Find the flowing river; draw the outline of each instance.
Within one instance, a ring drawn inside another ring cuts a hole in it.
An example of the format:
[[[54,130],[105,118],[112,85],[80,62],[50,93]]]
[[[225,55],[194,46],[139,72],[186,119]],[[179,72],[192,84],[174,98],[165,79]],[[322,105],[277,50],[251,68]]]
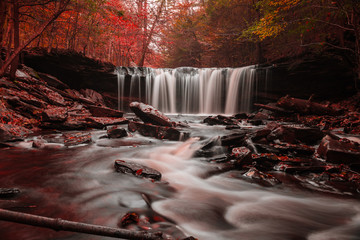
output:
[[[38,215],[113,227],[117,227],[122,216],[132,211],[140,214],[140,224],[129,228],[161,231],[175,239],[180,239],[190,236],[203,240],[306,240],[350,240],[360,239],[360,205],[357,199],[328,195],[304,190],[295,186],[290,187],[282,184],[275,187],[265,187],[243,180],[240,172],[235,170],[219,174],[209,174],[214,168],[214,164],[201,157],[192,156],[200,145],[198,137],[209,138],[232,133],[221,126],[207,126],[200,123],[204,116],[171,116],[175,120],[188,121],[193,138],[185,142],[161,141],[136,134],[122,139],[100,139],[107,131],[91,131],[94,143],[67,148],[56,142],[61,133],[42,136],[50,142],[44,149],[31,148],[33,137],[24,142],[17,143],[16,148],[0,149],[0,167],[1,187],[18,187],[21,191],[19,196],[10,200],[0,200],[1,207],[4,208]],[[36,240],[111,239],[110,238],[50,230],[0,221],[0,239],[7,240],[19,239]],[[119,159],[139,163],[155,169],[162,173],[162,182],[155,182],[116,172],[114,168],[114,161]]]

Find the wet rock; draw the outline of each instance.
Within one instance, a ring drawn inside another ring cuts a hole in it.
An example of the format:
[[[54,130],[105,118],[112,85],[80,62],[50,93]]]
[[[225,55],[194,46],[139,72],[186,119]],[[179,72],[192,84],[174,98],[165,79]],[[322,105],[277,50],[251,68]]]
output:
[[[165,115],[155,108],[153,106],[142,103],[137,102],[133,102],[130,104],[130,108],[144,123],[148,123],[161,126],[165,126],[169,127],[173,126],[173,124],[169,118],[165,116]]]
[[[46,129],[68,130],[84,130],[90,128],[102,128],[103,126],[104,125],[97,124],[91,121],[87,121],[86,119],[77,117],[69,116],[66,120],[65,122],[42,122],[40,125],[41,128]]]
[[[250,149],[249,149],[245,147],[240,147],[236,148],[233,148],[232,150],[231,157],[235,159],[236,161],[236,165],[240,166],[247,165],[252,163],[252,158]]]
[[[252,141],[258,143],[267,143],[267,137],[271,132],[271,130],[267,128],[262,128],[264,129],[260,129],[256,131],[250,135]]]
[[[120,118],[123,116],[123,112],[109,108],[103,106],[99,106],[89,105],[87,107],[92,115],[92,116],[97,117],[116,117]]]
[[[299,125],[283,125],[276,128],[268,135],[267,139],[271,141],[277,139],[278,139],[285,142],[291,143],[295,143],[302,142],[306,144],[315,144],[320,140],[321,140],[324,135],[322,131],[320,131],[320,129],[316,127],[307,127]]]
[[[249,117],[247,113],[237,113],[239,114],[235,114],[234,117],[236,119],[240,120],[244,119],[248,119]]]
[[[221,139],[221,145],[224,146],[240,146],[244,145],[246,138],[246,133],[244,132],[240,133],[235,133],[230,135],[222,136]]]
[[[159,139],[165,139],[177,141],[182,141],[187,139],[190,137],[190,133],[181,131],[179,129],[172,127],[164,127],[148,124],[139,123],[139,122],[130,121],[128,125],[128,129],[131,133],[132,132],[138,131],[141,135],[145,136],[152,137]]]
[[[250,168],[247,172],[242,175],[260,185],[268,187],[277,185],[282,183],[277,179],[277,178],[272,175],[268,173],[265,173],[260,171],[255,168]]]
[[[148,178],[159,181],[161,180],[161,173],[154,169],[147,167],[143,165],[131,162],[127,162],[122,160],[116,160],[114,166],[117,172],[119,172],[127,174],[131,174],[135,176],[140,177]]]
[[[53,107],[51,108],[45,109],[42,113],[43,121],[58,122],[65,122],[68,116],[68,109],[65,107]]]
[[[23,140],[26,136],[32,133],[32,131],[26,128],[20,126],[9,124],[4,124],[0,123],[0,142],[6,142]]]
[[[228,125],[224,128],[227,130],[241,129],[242,128],[238,125]]]
[[[138,224],[140,219],[140,217],[138,213],[134,212],[129,212],[123,216],[118,224],[119,227],[127,227],[129,225],[134,224]]]
[[[65,147],[66,146],[73,146],[86,143],[91,143],[92,141],[91,134],[89,133],[85,133],[79,132],[77,133],[69,133],[63,134],[64,140]]]
[[[326,170],[326,166],[324,165],[310,163],[295,164],[293,165],[285,162],[281,162],[275,166],[274,169],[278,171],[283,171],[287,173],[293,174],[312,173],[321,173],[325,171]]]
[[[317,150],[317,152],[321,157],[325,158],[327,162],[339,164],[360,164],[360,146],[358,143],[349,140],[345,138],[339,139],[335,139],[328,135],[322,139],[322,140]]]
[[[129,122],[128,119],[124,118],[119,118],[101,117],[87,117],[85,120],[92,123],[94,127],[95,126],[99,126],[96,128],[101,128],[106,126],[113,125],[126,124]]]
[[[19,194],[20,192],[21,191],[17,188],[0,188],[0,198],[12,198]]]
[[[238,124],[238,121],[232,119],[232,118],[220,115],[215,116],[217,117],[211,117],[211,116],[204,119],[203,122],[209,125],[231,125],[233,126]]]
[[[124,128],[117,126],[113,126],[111,127],[107,130],[108,139],[109,138],[120,138],[128,136],[127,132]]]
[[[248,120],[248,124],[249,123],[255,126],[263,125],[264,124],[263,120],[259,119],[250,119],[252,120]]]

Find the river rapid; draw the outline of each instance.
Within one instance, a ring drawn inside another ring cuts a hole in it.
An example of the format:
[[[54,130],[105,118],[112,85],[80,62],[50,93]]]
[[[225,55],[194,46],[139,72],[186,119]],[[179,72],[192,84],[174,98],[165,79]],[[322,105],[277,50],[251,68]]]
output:
[[[264,187],[242,179],[241,172],[234,170],[217,174],[208,174],[214,170],[214,164],[201,157],[194,157],[194,153],[201,145],[202,140],[232,133],[221,126],[208,126],[201,123],[203,116],[170,116],[175,120],[188,122],[192,137],[186,142],[165,141],[144,137],[136,133],[121,139],[100,139],[107,131],[91,131],[93,143],[71,147],[65,147],[56,140],[62,133],[43,134],[43,138],[49,140],[44,149],[32,149],[32,141],[40,136],[32,136],[24,142],[16,143],[14,148],[0,149],[0,171],[1,187],[15,187],[22,190],[18,197],[8,200],[0,200],[0,204],[2,208],[50,217],[114,227],[118,227],[120,219],[127,213],[133,211],[140,214],[140,226],[130,226],[129,229],[163,231],[169,239],[180,239],[190,235],[201,240],[328,240],[351,240],[360,239],[360,204],[358,199],[354,199],[305,190],[293,185],[280,184],[274,187]],[[110,238],[75,233],[61,232],[0,221],[0,239],[7,240],[20,239],[35,240],[112,239]],[[142,164],[162,172],[162,182],[155,182],[116,172],[114,168],[114,161],[118,159]],[[252,126],[242,126],[248,129]]]

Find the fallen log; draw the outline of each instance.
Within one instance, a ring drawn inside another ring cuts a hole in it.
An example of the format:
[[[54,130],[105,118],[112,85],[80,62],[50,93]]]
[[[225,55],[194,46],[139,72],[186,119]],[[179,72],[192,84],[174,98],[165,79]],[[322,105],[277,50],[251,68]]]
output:
[[[52,229],[56,231],[68,231],[73,232],[84,233],[94,235],[104,236],[118,238],[138,240],[142,239],[147,240],[155,240],[162,239],[162,232],[155,233],[151,233],[140,231],[130,231],[130,230],[114,228],[96,225],[63,220],[59,218],[51,218],[18,212],[11,211],[3,209],[0,209],[0,220],[8,221],[28,225],[35,226]]]
[[[287,94],[287,96],[280,98],[277,103],[277,106],[283,108],[287,110],[296,111],[294,112],[302,114],[327,115],[339,115],[341,112],[326,105],[324,105],[317,103],[311,101],[311,99],[307,100],[289,97]]]

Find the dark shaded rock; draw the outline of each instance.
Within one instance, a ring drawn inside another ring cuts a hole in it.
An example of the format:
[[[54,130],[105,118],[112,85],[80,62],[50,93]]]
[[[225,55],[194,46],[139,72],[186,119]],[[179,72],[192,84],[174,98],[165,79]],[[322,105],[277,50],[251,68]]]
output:
[[[123,116],[123,112],[109,108],[101,106],[88,105],[87,107],[92,115],[95,117],[119,117],[119,118]]]
[[[230,117],[219,115],[218,115],[215,117],[210,116],[204,119],[203,122],[208,124],[209,125],[230,125],[234,126],[238,124],[238,121],[233,119]]]
[[[113,125],[125,124],[129,122],[128,119],[124,118],[119,118],[101,117],[87,117],[85,120],[92,123],[95,126],[100,126],[96,128],[101,128],[106,126]]]
[[[242,128],[238,125],[228,125],[224,128],[227,130],[231,130],[238,129]]]
[[[270,118],[269,114],[268,114],[265,112],[260,111],[258,112],[257,112],[253,118],[253,120],[266,120]]]
[[[65,147],[66,146],[73,146],[85,143],[91,143],[92,141],[91,134],[89,133],[84,133],[78,132],[80,133],[69,133],[63,134],[64,140]]]
[[[128,136],[127,132],[124,128],[116,126],[112,126],[114,127],[110,127],[107,131],[107,134],[109,138],[120,138]]]
[[[281,184],[281,183],[277,178],[270,174],[269,173],[265,173],[260,171],[255,168],[250,168],[247,172],[242,175],[260,185],[267,187],[275,186],[276,185]]]
[[[150,123],[156,125],[171,127],[173,124],[169,118],[165,116],[165,115],[155,108],[153,106],[142,103],[136,102],[132,102],[130,105],[130,109],[145,123]]]
[[[136,122],[130,121],[128,125],[128,129],[131,133],[132,132],[138,131],[141,135],[145,136],[152,137],[159,139],[167,139],[177,141],[182,141],[187,139],[190,137],[190,133],[181,131],[180,130],[173,127],[164,127]]]
[[[234,118],[239,120],[240,118],[240,120],[243,119],[248,119],[248,117],[249,117],[247,113],[237,113],[239,114],[235,114],[234,117]]]
[[[20,126],[8,124],[4,124],[0,123],[0,142],[4,142],[15,141],[23,140],[26,136],[32,133],[32,131],[26,128]]]
[[[319,128],[315,127],[307,127],[299,125],[283,125],[277,128],[276,128],[268,135],[267,139],[269,140],[273,140],[278,139],[285,142],[291,143],[295,143],[302,142],[306,144],[314,144],[321,140],[324,135],[322,131]]]
[[[140,223],[139,222],[140,217],[138,213],[134,212],[129,212],[123,216],[118,224],[119,227],[127,227],[129,225],[136,224]]]
[[[263,125],[264,124],[263,120],[259,119],[250,119],[252,120],[248,120],[248,124],[249,123],[255,126]]]
[[[240,147],[236,148],[233,148],[232,150],[231,157],[236,159],[236,165],[243,166],[243,165],[247,165],[252,163],[252,158],[250,149],[249,149],[245,147]]]
[[[94,90],[90,89],[81,89],[80,93],[84,95],[84,96],[92,101],[97,104],[104,105],[105,105],[105,102],[102,95]],[[115,115],[114,117],[116,117]]]
[[[251,140],[254,142],[261,143],[265,143],[268,141],[266,140],[267,136],[271,133],[271,130],[267,128],[264,128],[257,130],[253,133],[251,135]]]
[[[39,77],[46,82],[49,86],[62,90],[69,89],[70,87],[66,84],[61,81],[55,77],[48,74],[43,73],[39,72],[38,73]]]
[[[221,145],[224,146],[240,146],[244,145],[246,138],[246,133],[234,133],[234,134],[223,136],[221,138]]]
[[[318,148],[317,152],[321,157],[325,158],[327,162],[339,164],[360,164],[360,147],[358,143],[349,140],[344,138],[340,139],[335,139],[328,135],[322,139],[322,140]]]
[[[139,177],[149,178],[157,181],[161,180],[161,173],[154,169],[147,167],[143,165],[131,162],[127,162],[122,160],[116,160],[114,166],[117,172],[119,172],[133,175]]]
[[[19,194],[20,192],[21,191],[17,188],[0,188],[0,198],[12,198]]]
[[[64,107],[53,107],[51,108],[45,109],[42,113],[43,121],[58,122],[65,122],[68,116],[68,108]]]

